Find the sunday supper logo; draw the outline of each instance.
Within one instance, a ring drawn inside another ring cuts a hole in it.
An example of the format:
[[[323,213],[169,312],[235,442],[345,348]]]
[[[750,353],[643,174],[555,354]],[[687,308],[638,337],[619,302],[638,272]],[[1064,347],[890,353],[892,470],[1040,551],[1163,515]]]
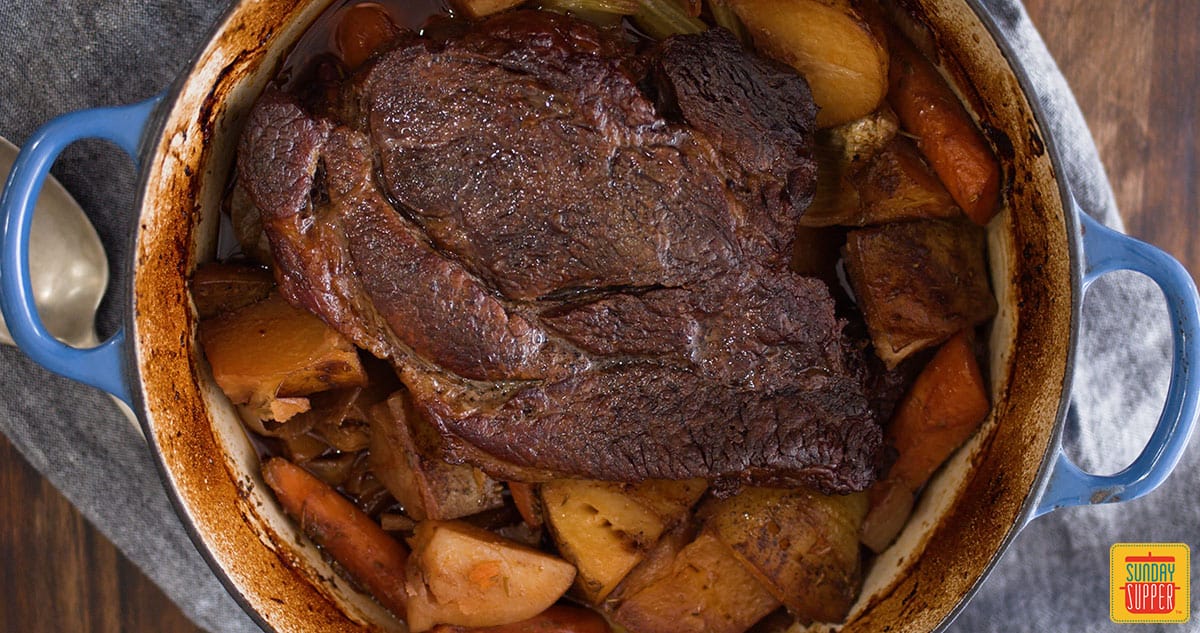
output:
[[[1110,549],[1110,618],[1117,623],[1180,623],[1190,621],[1190,549],[1186,543],[1116,543]]]

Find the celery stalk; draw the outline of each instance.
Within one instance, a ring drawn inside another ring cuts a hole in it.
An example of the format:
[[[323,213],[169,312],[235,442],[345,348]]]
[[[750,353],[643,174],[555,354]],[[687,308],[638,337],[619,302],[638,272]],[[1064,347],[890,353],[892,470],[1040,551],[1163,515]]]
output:
[[[633,15],[639,10],[639,0],[541,0],[539,8],[564,13],[602,14]]]
[[[633,19],[637,26],[647,34],[657,39],[664,39],[673,35],[684,34],[693,34],[702,32],[708,28],[704,22],[691,16],[678,4],[673,0],[638,0],[640,5],[637,12],[633,15]]]
[[[717,26],[725,28],[735,35],[735,37],[745,45],[749,45],[753,42],[740,19],[732,8],[728,3],[728,0],[708,0],[708,6],[714,22]]]

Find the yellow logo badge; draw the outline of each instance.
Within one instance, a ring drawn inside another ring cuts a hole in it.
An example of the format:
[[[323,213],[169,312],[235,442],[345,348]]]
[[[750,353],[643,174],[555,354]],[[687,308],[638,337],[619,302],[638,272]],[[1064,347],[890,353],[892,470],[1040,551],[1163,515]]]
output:
[[[1110,618],[1117,623],[1180,623],[1190,621],[1190,548],[1184,543],[1116,543],[1110,549]]]

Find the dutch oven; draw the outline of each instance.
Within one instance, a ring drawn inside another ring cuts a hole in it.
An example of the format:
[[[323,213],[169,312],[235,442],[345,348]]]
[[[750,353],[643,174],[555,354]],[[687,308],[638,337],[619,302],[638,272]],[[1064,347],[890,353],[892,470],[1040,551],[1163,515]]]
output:
[[[258,458],[236,413],[213,382],[195,338],[197,319],[189,301],[188,279],[199,263],[215,258],[219,212],[242,120],[290,48],[329,4],[329,0],[242,0],[228,9],[186,73],[161,95],[134,105],[74,112],[49,122],[27,142],[0,200],[4,224],[0,244],[4,316],[20,348],[46,368],[114,394],[136,411],[179,515],[218,576],[258,623],[278,631],[393,630],[402,626],[368,598],[348,587],[286,518],[260,480]],[[1067,506],[1126,501],[1148,493],[1163,482],[1180,458],[1196,419],[1200,380],[1192,370],[1200,352],[1200,323],[1195,285],[1181,265],[1158,249],[1103,227],[1079,209],[1062,174],[1055,138],[1049,137],[1021,65],[978,0],[905,0],[899,3],[920,43],[932,51],[978,118],[1004,164],[1004,208],[988,227],[991,276],[1000,307],[989,340],[993,412],[977,435],[953,456],[928,487],[899,540],[875,561],[843,631],[925,631],[946,627],[1024,526],[1040,515]],[[112,140],[136,161],[140,172],[129,303],[121,330],[94,349],[73,349],[50,337],[35,312],[27,262],[33,203],[52,162],[67,145],[84,137]],[[1120,268],[1144,272],[1164,290],[1174,336],[1173,368],[1166,402],[1153,434],[1135,462],[1113,476],[1081,472],[1062,451],[1062,431],[1069,406],[1069,389],[1086,289],[1098,277]]]

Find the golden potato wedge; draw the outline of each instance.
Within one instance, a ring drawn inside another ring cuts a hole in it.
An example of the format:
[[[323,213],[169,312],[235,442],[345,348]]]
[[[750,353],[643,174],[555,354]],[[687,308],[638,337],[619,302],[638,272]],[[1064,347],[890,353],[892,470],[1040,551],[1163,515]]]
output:
[[[807,79],[819,110],[816,123],[821,127],[830,127],[858,119],[877,109],[885,96],[888,85],[888,55],[886,45],[849,0],[728,0],[749,33],[758,51],[792,66]]]
[[[680,521],[706,489],[703,480],[671,481],[649,481],[639,484],[563,479],[542,484],[540,491],[546,521],[561,554],[578,568],[576,586],[581,598],[593,604],[599,604],[643,557],[665,531]]]
[[[272,292],[266,299],[201,323],[199,337],[216,382],[234,404],[247,404],[257,408],[276,398],[292,398],[341,387],[357,387],[366,385],[367,376],[352,343],[309,312],[293,307],[276,292]]]
[[[635,484],[623,484],[625,493],[655,513],[669,527],[678,522],[696,503],[707,489],[707,481],[703,479],[692,479],[688,480],[648,480]]]
[[[572,584],[576,568],[563,560],[460,521],[426,521],[419,523],[410,542],[412,550],[406,570],[408,603],[406,619],[409,629],[415,633],[428,630],[437,624],[483,627],[514,623],[534,617],[555,603]]]
[[[629,630],[641,633],[743,633],[756,622],[777,608],[781,603],[771,593],[715,534],[702,531],[695,539],[681,550],[668,567],[662,569],[657,578],[639,590],[629,594],[616,610],[614,620]]]
[[[699,510],[704,519],[704,529],[712,533],[744,562],[755,577],[801,621],[840,622],[857,596],[861,582],[861,565],[859,547],[859,529],[868,507],[865,493],[830,496],[803,489],[745,488],[735,496],[712,500]]]
[[[369,416],[371,430],[369,460],[374,474],[403,506],[407,515],[419,521],[427,519],[450,520],[501,507],[504,503],[502,485],[473,466],[465,464],[450,464],[435,457],[427,457],[419,451],[412,434],[409,409],[407,392],[399,391],[373,408]]]

